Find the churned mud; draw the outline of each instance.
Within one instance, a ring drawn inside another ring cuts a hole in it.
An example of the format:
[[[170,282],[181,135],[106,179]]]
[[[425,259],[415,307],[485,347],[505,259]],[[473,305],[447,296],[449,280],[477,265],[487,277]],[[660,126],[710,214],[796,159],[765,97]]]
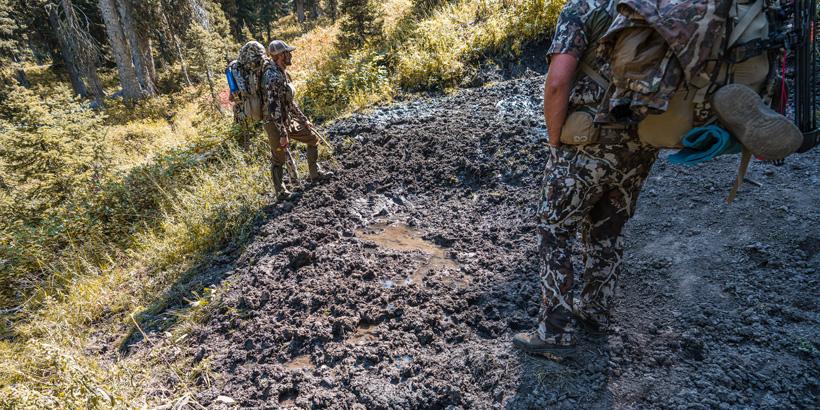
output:
[[[209,378],[197,400],[206,405],[226,406],[215,398],[227,395],[243,408],[356,408],[365,409],[434,408],[811,408],[818,403],[818,267],[820,263],[820,164],[818,151],[789,159],[782,168],[755,162],[749,176],[761,186],[746,184],[734,205],[723,203],[736,172],[737,156],[688,169],[659,160],[626,233],[627,248],[612,332],[598,339],[581,333],[578,358],[555,362],[520,354],[509,343],[514,332],[533,328],[539,301],[534,210],[547,153],[540,98],[543,76],[460,92],[453,96],[402,103],[340,121],[327,130],[337,150],[336,177],[325,184],[307,187],[294,200],[272,206],[253,240],[218,287],[224,297],[193,339],[191,355],[206,364],[217,377]]]

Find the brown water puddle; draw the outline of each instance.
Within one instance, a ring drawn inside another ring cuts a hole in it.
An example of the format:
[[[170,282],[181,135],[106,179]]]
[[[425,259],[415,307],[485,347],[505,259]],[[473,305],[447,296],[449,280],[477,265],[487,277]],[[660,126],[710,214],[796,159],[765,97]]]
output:
[[[457,274],[460,267],[458,263],[447,256],[445,248],[424,240],[421,232],[404,224],[387,225],[383,224],[377,224],[372,229],[358,231],[356,236],[375,243],[381,247],[401,252],[411,252],[418,251],[426,254],[415,258],[421,265],[408,277],[404,280],[404,284],[408,285],[413,283],[421,285],[425,276],[448,269]],[[447,281],[465,287],[468,283],[467,278],[452,278]],[[392,288],[396,284],[390,279],[384,281],[383,285],[388,288]]]
[[[311,361],[309,355],[300,355],[285,364],[285,368],[288,370],[292,370],[315,369],[316,367]]]
[[[378,325],[374,324],[361,324],[353,334],[350,338],[347,339],[347,342],[354,345],[376,340],[378,339],[374,332],[378,329]]]

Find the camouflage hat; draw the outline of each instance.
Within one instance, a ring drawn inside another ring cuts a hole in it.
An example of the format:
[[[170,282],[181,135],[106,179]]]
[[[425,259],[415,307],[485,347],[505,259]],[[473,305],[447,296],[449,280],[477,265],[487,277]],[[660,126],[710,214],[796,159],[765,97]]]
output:
[[[260,43],[256,41],[250,41],[241,47],[238,60],[240,64],[245,65],[252,65],[259,64],[263,59],[265,55],[265,50],[264,46]]]
[[[273,40],[269,45],[268,50],[271,56],[275,56],[282,53],[286,51],[290,52],[295,50],[296,48],[289,45],[281,40]]]

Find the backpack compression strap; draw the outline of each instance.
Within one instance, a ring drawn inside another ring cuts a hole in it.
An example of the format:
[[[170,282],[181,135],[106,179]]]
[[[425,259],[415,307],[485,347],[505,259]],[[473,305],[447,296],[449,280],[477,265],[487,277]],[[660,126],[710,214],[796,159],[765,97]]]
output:
[[[610,83],[603,76],[585,62],[581,61],[580,63],[580,67],[583,73],[590,77],[592,80],[604,90],[608,90]]]

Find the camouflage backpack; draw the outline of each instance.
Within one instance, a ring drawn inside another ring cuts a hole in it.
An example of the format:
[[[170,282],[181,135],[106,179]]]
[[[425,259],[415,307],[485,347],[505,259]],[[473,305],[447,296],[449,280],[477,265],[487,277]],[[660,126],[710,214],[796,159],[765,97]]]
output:
[[[635,125],[643,143],[662,148],[679,148],[681,139],[691,128],[715,121],[708,102],[712,93],[724,84],[737,83],[749,86],[770,101],[779,78],[775,69],[783,44],[783,35],[776,15],[780,8],[780,0],[619,0],[617,4],[618,13],[602,42],[602,53],[610,59],[611,83],[602,84],[607,91],[595,118],[596,124],[603,126]],[[583,71],[591,69],[582,64]]]
[[[265,54],[265,48],[260,42],[250,41],[240,48],[238,60],[232,61],[228,66],[226,72],[231,92],[235,99],[234,115],[237,122],[249,120],[254,121],[263,121],[261,82],[261,75],[268,60]],[[231,86],[232,79],[235,85]]]

